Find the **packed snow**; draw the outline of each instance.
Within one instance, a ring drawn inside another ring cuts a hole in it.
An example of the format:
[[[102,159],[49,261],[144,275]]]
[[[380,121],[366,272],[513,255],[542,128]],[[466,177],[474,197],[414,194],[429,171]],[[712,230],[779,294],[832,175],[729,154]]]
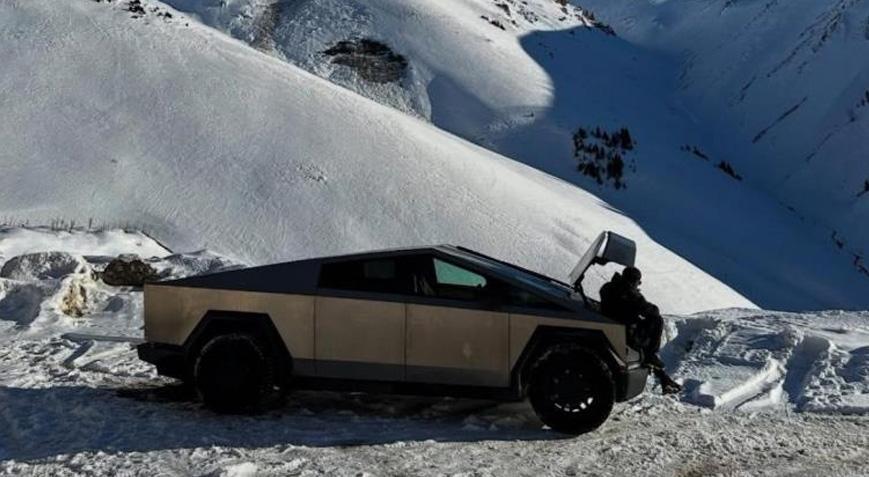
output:
[[[142,234],[117,230],[94,233],[40,229],[5,229],[0,234],[1,267],[15,260],[9,250],[24,250],[27,255],[45,257],[44,263],[82,263],[90,269],[49,267],[57,272],[0,281],[0,475],[194,474],[199,475],[503,475],[752,474],[785,475],[797,474],[862,475],[869,471],[869,312],[832,312],[799,314],[733,309],[669,317],[663,356],[671,373],[687,388],[679,397],[663,397],[651,379],[644,395],[616,407],[608,422],[596,432],[572,439],[544,429],[527,403],[500,403],[478,400],[306,392],[292,392],[285,406],[261,416],[223,416],[204,410],[188,391],[170,379],[158,377],[153,366],[138,360],[132,344],[116,337],[141,338],[141,290],[106,286],[97,278],[106,261],[80,245],[86,242],[121,255],[137,254],[168,277],[232,268],[239,264],[206,251],[174,255]],[[57,286],[33,302],[40,313],[25,323],[5,304],[10,284],[41,286],[54,281],[84,280],[85,298],[82,316],[69,316],[59,304],[70,289]],[[28,248],[28,242],[41,243],[47,250]]]

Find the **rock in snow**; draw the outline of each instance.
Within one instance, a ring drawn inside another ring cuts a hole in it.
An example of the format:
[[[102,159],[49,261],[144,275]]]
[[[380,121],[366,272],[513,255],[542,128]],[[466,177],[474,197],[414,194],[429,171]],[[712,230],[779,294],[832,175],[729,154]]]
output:
[[[102,272],[100,276],[104,283],[114,286],[131,286],[142,287],[146,282],[153,281],[158,278],[158,274],[154,268],[137,257],[122,256],[110,261]]]

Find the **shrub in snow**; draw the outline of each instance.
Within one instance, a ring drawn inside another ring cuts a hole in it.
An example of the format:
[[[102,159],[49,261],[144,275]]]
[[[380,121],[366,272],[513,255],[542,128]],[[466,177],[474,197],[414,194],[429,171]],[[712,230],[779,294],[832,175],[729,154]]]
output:
[[[742,181],[742,176],[735,172],[733,168],[727,161],[722,161],[717,164],[717,167],[726,174],[739,181]]]
[[[136,15],[143,16],[146,14],[143,4],[142,5],[140,0],[131,0],[127,5],[127,10],[133,14],[135,18]]]
[[[88,265],[80,258],[64,252],[41,252],[17,256],[7,261],[0,270],[0,278],[5,278],[24,281],[29,280],[54,279],[76,273],[85,273],[88,269]]]
[[[78,318],[84,316],[87,307],[88,297],[87,291],[81,279],[73,279],[68,284],[66,292],[61,298],[60,309],[66,315]]]
[[[701,150],[697,146],[693,146],[686,144],[679,149],[683,151],[689,152],[695,156],[704,160],[708,161],[709,157]]]
[[[491,19],[487,16],[483,15],[482,14],[480,18],[486,21],[490,24],[502,30],[506,30],[506,28],[499,20],[495,19]]]

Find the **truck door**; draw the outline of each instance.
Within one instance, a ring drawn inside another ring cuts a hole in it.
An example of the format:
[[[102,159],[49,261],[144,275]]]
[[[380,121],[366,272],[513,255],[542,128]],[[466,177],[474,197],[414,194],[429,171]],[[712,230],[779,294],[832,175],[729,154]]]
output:
[[[387,381],[404,381],[405,355],[405,295],[409,288],[409,280],[399,256],[324,263],[321,269],[319,292],[315,303],[314,338],[315,372],[317,376],[327,377]]]
[[[487,277],[445,259],[429,256],[415,266],[415,289],[419,293],[407,304],[406,345],[406,381],[417,382],[485,386],[505,386],[509,385],[508,326],[508,314],[498,310],[496,283]]]

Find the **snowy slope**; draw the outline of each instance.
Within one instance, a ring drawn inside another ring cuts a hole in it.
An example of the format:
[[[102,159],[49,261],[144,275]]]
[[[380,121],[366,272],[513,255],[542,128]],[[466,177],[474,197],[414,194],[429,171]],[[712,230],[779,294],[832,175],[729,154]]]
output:
[[[291,393],[286,406],[261,416],[220,416],[207,411],[172,380],[158,377],[153,366],[138,360],[130,343],[90,338],[86,335],[141,336],[141,290],[106,286],[92,274],[106,264],[101,253],[141,253],[153,266],[177,276],[234,265],[229,260],[207,253],[171,255],[145,236],[117,230],[97,233],[7,228],[0,231],[0,267],[8,270],[13,253],[22,250],[47,258],[50,251],[64,251],[86,268],[47,276],[0,280],[0,475],[356,475],[632,475],[758,474],[771,475],[865,475],[869,468],[869,314],[863,312],[781,313],[752,310],[722,310],[681,317],[669,316],[663,358],[686,392],[677,397],[662,397],[652,381],[641,397],[616,406],[609,420],[598,431],[573,439],[544,430],[527,403],[499,403],[475,400],[306,392]],[[62,286],[35,301],[40,313],[31,323],[19,322],[6,305],[12,286],[47,287],[59,282]],[[87,290],[82,316],[68,316],[59,305],[77,280]]]
[[[824,225],[830,237],[861,257],[869,256],[869,182],[869,60],[869,3],[855,0],[840,0],[821,2],[738,2],[719,0],[684,2],[616,2],[592,0],[586,3],[609,21],[631,42],[668,55],[678,62],[680,89],[700,121],[710,124],[705,142],[729,157],[731,161],[751,179],[810,220]],[[722,130],[730,132],[723,135],[713,133]]]
[[[0,122],[0,165],[0,216],[45,223],[57,217],[83,222],[139,224],[171,248],[185,250],[207,248],[250,264],[390,246],[447,242],[465,245],[564,278],[582,251],[601,229],[612,229],[637,239],[647,295],[669,312],[689,312],[725,306],[752,306],[750,301],[652,240],[631,220],[594,197],[566,183],[456,138],[416,119],[356,95],[175,14],[167,19],[160,4],[149,4],[144,18],[126,11],[127,3],[16,1],[0,3],[0,84],[4,121]]]
[[[682,65],[682,50],[703,47],[710,14],[705,6],[722,2],[580,2],[585,9],[548,0],[443,0],[302,1],[238,0],[217,3],[203,0],[169,0],[171,4],[268,53],[381,102],[426,119],[441,128],[587,189],[633,218],[657,240],[766,308],[793,309],[869,306],[869,276],[854,259],[868,241],[866,211],[869,194],[858,200],[856,186],[862,186],[867,135],[860,133],[859,121],[848,126],[856,140],[841,146],[849,152],[822,154],[814,167],[800,169],[804,179],[779,186],[791,149],[801,147],[805,123],[781,133],[766,151],[780,160],[758,168],[746,146],[745,129],[758,133],[754,123],[770,122],[792,105],[759,104],[739,114],[752,120],[743,130],[728,115],[718,118],[720,90],[719,79],[729,73],[741,89],[743,76],[758,73],[753,57],[745,57],[737,71],[727,53],[705,50],[690,54],[689,66],[697,65],[709,81],[693,81],[693,70]],[[632,152],[619,151],[625,159],[624,188],[616,189],[608,179],[601,185],[577,171],[573,137],[579,128],[599,129],[610,132],[626,126],[637,143]],[[362,38],[379,41],[407,60],[406,74],[392,82],[371,81],[326,53],[341,42]],[[838,95],[848,96],[859,82],[828,85],[815,76],[801,80],[807,91],[819,90],[802,109],[822,117]],[[764,23],[745,35],[753,51],[765,52],[767,42],[777,48],[777,30]],[[668,22],[651,19],[641,42],[633,29],[645,10],[666,10]],[[856,57],[867,42],[828,46],[840,60]],[[691,36],[678,36],[685,42],[658,49],[659,37],[676,36],[682,24],[692,26]],[[755,96],[772,100],[792,77],[789,73]],[[715,25],[710,37],[729,48],[731,24]],[[814,2],[811,10],[800,10],[797,2],[786,2],[790,13],[809,19],[823,2]],[[758,10],[765,4],[751,1],[731,9]],[[732,166],[740,180],[723,173],[724,164]],[[843,82],[863,66],[854,61]],[[617,36],[593,18],[613,23]],[[860,33],[855,19],[849,35]]]

